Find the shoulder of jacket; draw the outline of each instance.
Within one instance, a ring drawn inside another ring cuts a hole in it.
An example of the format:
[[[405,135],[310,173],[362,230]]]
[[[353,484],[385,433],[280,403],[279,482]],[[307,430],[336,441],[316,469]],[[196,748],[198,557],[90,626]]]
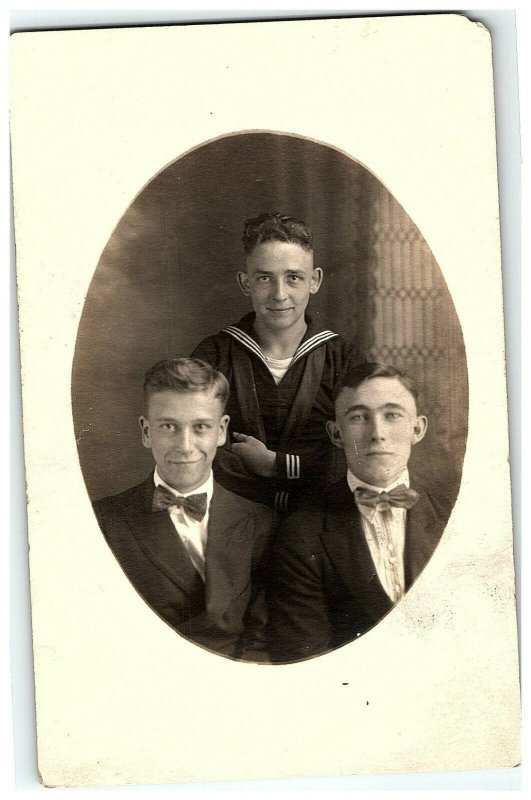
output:
[[[255,502],[235,493],[216,482],[215,485],[215,490],[219,498],[239,509],[243,513],[266,519],[267,518],[271,519],[273,512],[269,507],[263,504]]]
[[[104,512],[107,510],[113,510],[125,505],[129,505],[133,498],[137,496],[139,492],[145,490],[147,481],[152,479],[151,476],[149,478],[136,485],[116,494],[107,496],[99,499],[92,502],[92,506],[96,512]]]
[[[342,337],[341,335],[337,334],[337,335],[323,343],[331,357],[339,358],[343,361],[347,362],[353,358],[360,361],[363,360],[356,344]]]

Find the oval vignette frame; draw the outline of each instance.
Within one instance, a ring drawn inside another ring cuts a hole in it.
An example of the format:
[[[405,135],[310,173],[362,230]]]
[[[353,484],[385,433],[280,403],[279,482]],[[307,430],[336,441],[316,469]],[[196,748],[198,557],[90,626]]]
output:
[[[418,382],[429,424],[427,437],[413,449],[412,459],[450,510],[458,494],[468,430],[468,385],[465,350],[460,323],[442,273],[419,229],[381,181],[362,164],[333,146],[291,134],[266,131],[229,133],[201,144],[176,159],[154,176],[132,201],[118,223],[102,253],[86,296],[77,336],[72,375],[72,408],[80,465],[90,500],[116,494],[143,481],[153,467],[150,455],[142,446],[137,423],[142,404],[142,379],[147,369],[159,359],[187,356],[202,339],[240,318],[250,308],[236,285],[235,274],[244,261],[241,237],[244,220],[271,209],[306,220],[314,232],[314,262],[325,270],[323,286],[310,303],[309,312],[344,338],[356,341],[367,358],[401,367]]]

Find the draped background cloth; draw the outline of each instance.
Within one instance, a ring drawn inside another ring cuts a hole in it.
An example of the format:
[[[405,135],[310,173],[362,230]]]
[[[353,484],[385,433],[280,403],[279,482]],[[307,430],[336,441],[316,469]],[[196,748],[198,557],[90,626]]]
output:
[[[198,147],[166,167],[142,189],[123,215],[102,254],[88,292],[78,331],[72,374],[73,419],[81,468],[91,499],[118,492],[142,480],[152,465],[151,455],[141,445],[138,417],[142,410],[143,373],[157,360],[188,355],[202,338],[239,319],[250,307],[236,285],[235,273],[245,265],[241,240],[244,219],[274,210],[304,219],[314,231],[316,265],[323,267],[325,279],[319,294],[310,300],[309,312],[345,338],[355,340],[366,357],[403,368],[420,384],[421,410],[429,417],[429,435],[417,446],[434,472],[441,453],[449,455],[459,476],[466,443],[468,408],[466,357],[460,325],[442,273],[420,231],[384,186],[364,166],[331,147],[309,140],[284,134],[253,132],[227,136]]]

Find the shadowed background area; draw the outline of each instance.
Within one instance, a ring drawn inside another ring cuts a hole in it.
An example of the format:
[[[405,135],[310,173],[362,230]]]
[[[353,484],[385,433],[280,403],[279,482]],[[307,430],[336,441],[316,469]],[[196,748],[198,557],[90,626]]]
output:
[[[364,167],[333,148],[306,139],[280,134],[255,132],[228,136],[200,146],[163,170],[140,193],[122,217],[103,252],[90,285],[78,331],[72,377],[73,416],[81,468],[91,499],[118,492],[144,479],[152,466],[151,454],[141,446],[138,417],[142,409],[142,384],[145,371],[158,359],[187,356],[204,337],[239,319],[250,307],[236,285],[235,274],[244,264],[241,240],[244,220],[266,211],[277,211],[304,219],[314,231],[316,265],[323,267],[326,279],[318,295],[310,301],[309,312],[346,339],[356,340],[365,357],[403,367],[420,385],[423,409],[431,422],[426,439],[413,450],[416,459],[444,483],[455,467],[456,494],[466,442],[468,405],[465,351],[460,326],[442,274],[419,230],[382,184]]]

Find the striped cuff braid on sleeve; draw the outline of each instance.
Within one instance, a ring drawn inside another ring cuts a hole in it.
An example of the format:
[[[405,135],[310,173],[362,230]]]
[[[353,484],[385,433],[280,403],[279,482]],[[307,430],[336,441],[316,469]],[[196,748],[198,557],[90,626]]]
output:
[[[288,479],[296,479],[300,478],[300,456],[291,454],[286,454],[286,475]]]
[[[276,512],[283,513],[287,512],[289,505],[289,493],[283,490],[276,493],[274,503]]]
[[[301,457],[298,455],[276,452],[276,476],[281,479],[285,479],[292,480],[301,478]]]

